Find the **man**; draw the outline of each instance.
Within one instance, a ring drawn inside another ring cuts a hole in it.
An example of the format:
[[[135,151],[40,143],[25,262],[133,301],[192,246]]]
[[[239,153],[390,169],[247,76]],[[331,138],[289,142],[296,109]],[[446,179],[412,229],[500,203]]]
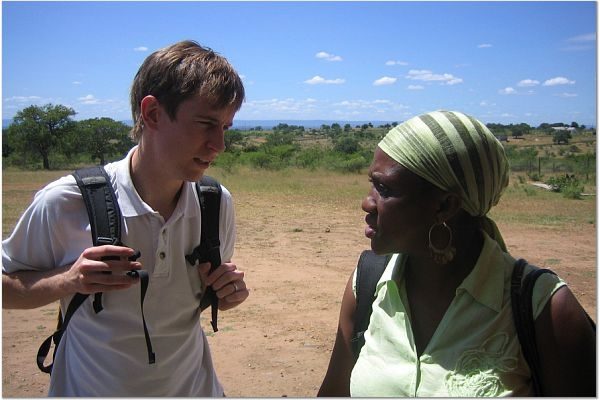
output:
[[[31,205],[24,213],[11,236],[3,242],[3,307],[24,309],[40,307],[60,299],[63,315],[73,294],[103,292],[103,310],[96,315],[92,306],[93,296],[89,296],[73,316],[56,352],[49,390],[49,396],[200,396],[223,396],[223,390],[215,374],[207,341],[199,322],[199,299],[205,287],[212,286],[220,300],[219,309],[224,310],[237,306],[249,296],[243,275],[231,261],[235,237],[234,212],[230,193],[223,187],[220,216],[221,259],[226,262],[209,274],[209,263],[190,267],[185,258],[200,242],[200,210],[194,186],[224,147],[224,133],[230,126],[244,99],[244,88],[240,77],[223,57],[191,41],[184,41],[154,52],[145,60],[135,77],[131,91],[131,102],[134,125],[131,134],[137,144],[124,159],[106,166],[123,215],[122,241],[126,246],[92,246],[89,219],[79,190],[72,176],[60,178],[37,193]],[[156,358],[156,363],[149,364],[141,319],[139,278],[133,278],[123,272],[142,268],[148,271],[150,280],[144,303],[144,313]],[[137,249],[142,252],[137,262],[127,260]],[[105,256],[117,256],[117,261],[101,261]]]

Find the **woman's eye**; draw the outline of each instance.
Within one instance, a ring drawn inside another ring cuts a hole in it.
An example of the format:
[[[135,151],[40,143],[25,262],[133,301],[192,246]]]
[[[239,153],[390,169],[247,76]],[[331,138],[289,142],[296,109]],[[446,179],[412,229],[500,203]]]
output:
[[[382,197],[387,197],[389,194],[389,189],[384,185],[376,181],[374,181],[371,179],[369,179],[373,186]]]
[[[386,197],[389,195],[389,189],[384,185],[379,184],[375,184],[375,187],[378,192],[381,196]]]

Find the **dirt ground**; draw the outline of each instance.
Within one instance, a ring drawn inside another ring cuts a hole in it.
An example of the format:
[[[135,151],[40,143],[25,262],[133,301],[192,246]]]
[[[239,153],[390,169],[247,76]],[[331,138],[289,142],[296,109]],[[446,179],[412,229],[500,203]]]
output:
[[[364,224],[361,209],[342,206],[319,209],[283,195],[276,203],[251,193],[236,197],[238,220],[238,241],[234,260],[240,269],[245,270],[247,284],[251,291],[249,299],[237,309],[220,313],[220,332],[208,335],[215,365],[228,397],[314,397],[326,371],[336,331],[341,295],[361,251],[370,245],[363,235]],[[530,227],[498,222],[510,252],[537,265],[552,268],[565,279],[588,312],[596,319],[596,228],[593,223],[560,230],[545,226],[535,230]],[[55,323],[57,304],[52,304],[33,311],[3,310],[2,363],[2,396],[7,397],[39,397],[47,394],[48,376],[38,371],[34,360],[39,344],[50,334]],[[208,317],[203,317],[203,324],[208,327]]]

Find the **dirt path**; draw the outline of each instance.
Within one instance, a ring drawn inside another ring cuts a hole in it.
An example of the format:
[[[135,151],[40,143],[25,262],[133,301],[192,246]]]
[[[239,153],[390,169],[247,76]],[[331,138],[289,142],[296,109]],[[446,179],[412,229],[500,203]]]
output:
[[[311,397],[315,395],[326,370],[335,335],[342,291],[361,251],[369,246],[362,234],[363,228],[362,214],[357,207],[343,206],[324,209],[315,208],[311,202],[282,195],[276,203],[252,193],[236,197],[238,220],[238,241],[234,260],[247,274],[247,284],[252,290],[250,298],[237,309],[220,314],[220,332],[209,337],[215,365],[227,395],[231,397]],[[549,228],[532,229],[527,226],[498,224],[512,253],[525,258],[535,264],[552,268],[568,282],[583,305],[595,319],[596,311],[596,225],[589,224],[560,231]],[[3,310],[3,339],[2,343],[3,397],[42,397],[47,393],[48,377],[38,371],[34,361],[38,346],[55,324],[56,303],[38,310],[28,311]]]

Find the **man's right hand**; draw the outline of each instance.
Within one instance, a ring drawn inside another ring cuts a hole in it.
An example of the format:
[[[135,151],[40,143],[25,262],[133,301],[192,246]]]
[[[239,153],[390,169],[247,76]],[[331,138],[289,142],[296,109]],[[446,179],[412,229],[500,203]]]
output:
[[[126,271],[142,269],[142,264],[137,261],[131,261],[127,259],[136,253],[133,249],[122,246],[107,245],[87,248],[73,264],[47,271],[30,271],[22,270],[8,274],[2,273],[2,307],[9,309],[30,309],[37,308],[78,292],[86,294],[126,289],[140,281],[138,277],[126,275]],[[118,257],[113,260],[101,260],[105,257]]]
[[[135,250],[122,246],[105,245],[85,249],[78,259],[65,274],[66,282],[69,287],[69,292],[73,293],[77,292],[85,294],[89,294],[129,288],[133,284],[139,282],[139,278],[135,276],[126,275],[126,272],[132,270],[138,270],[142,268],[142,264],[137,261],[131,261],[128,259],[135,254]]]

